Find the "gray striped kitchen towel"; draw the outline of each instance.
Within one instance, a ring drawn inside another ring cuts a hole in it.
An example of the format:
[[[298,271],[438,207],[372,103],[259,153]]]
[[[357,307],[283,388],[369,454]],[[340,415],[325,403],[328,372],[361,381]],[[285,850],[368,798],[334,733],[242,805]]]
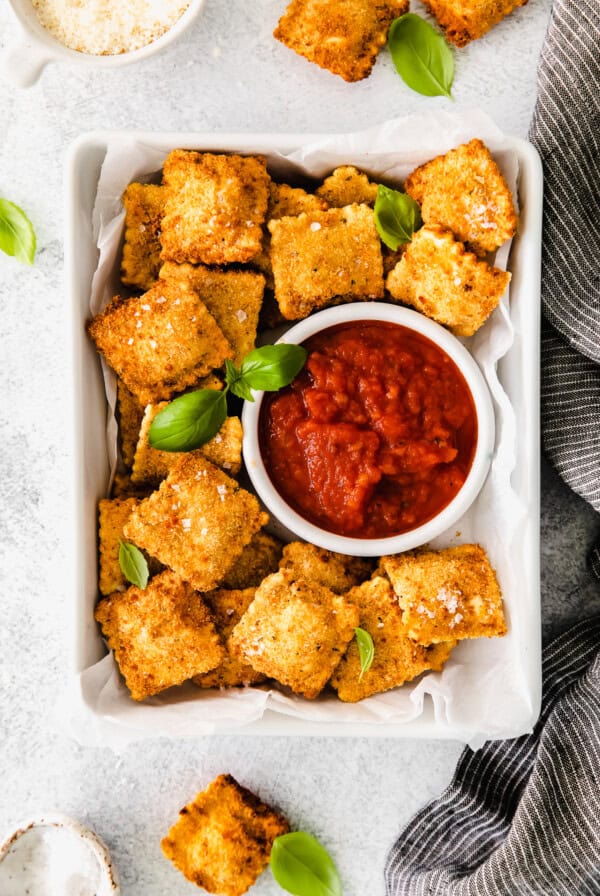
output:
[[[392,850],[385,869],[388,896],[599,896],[600,892],[600,640],[600,617],[580,622],[544,649],[544,692],[541,717],[533,733],[514,740],[489,743],[478,752],[464,751],[449,789],[415,816]]]
[[[533,733],[515,740],[489,743],[478,752],[464,751],[450,787],[412,820],[389,853],[385,874],[389,896],[600,896],[600,616],[579,622],[544,648],[542,713]],[[564,480],[597,510],[600,506],[600,0],[555,0],[538,73],[538,99],[529,137],[541,154],[545,177],[542,288],[544,320],[542,339],[542,427],[544,451]],[[600,579],[600,551],[597,546],[591,557],[591,569]]]
[[[600,511],[600,0],[555,0],[538,72],[538,99],[529,137],[541,155],[544,171],[544,222],[542,264],[542,303],[545,320],[542,336],[542,426],[544,451],[561,476],[574,490]],[[592,569],[600,577],[600,551],[596,546],[591,558]]]

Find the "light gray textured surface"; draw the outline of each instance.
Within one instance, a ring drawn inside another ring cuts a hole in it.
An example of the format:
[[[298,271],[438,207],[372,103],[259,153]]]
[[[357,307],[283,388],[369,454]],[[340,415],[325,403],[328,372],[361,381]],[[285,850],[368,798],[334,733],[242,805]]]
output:
[[[38,233],[39,251],[34,269],[26,269],[0,255],[0,305],[2,320],[3,401],[0,410],[1,455],[0,466],[2,621],[0,637],[0,741],[2,745],[2,795],[0,799],[0,833],[29,812],[56,809],[91,823],[109,844],[121,873],[125,896],[159,896],[197,892],[161,856],[159,842],[181,805],[220,771],[228,771],[283,809],[294,826],[310,830],[322,839],[338,861],[346,896],[381,896],[384,855],[396,834],[414,812],[448,782],[461,746],[454,743],[360,740],[296,740],[223,737],[174,743],[165,740],[130,748],[120,757],[99,749],[82,749],[54,730],[50,711],[65,682],[65,631],[68,626],[66,530],[70,460],[64,445],[66,376],[65,307],[62,282],[62,163],[66,145],[82,131],[97,128],[318,131],[355,129],[407,112],[447,107],[447,100],[426,100],[408,91],[394,73],[390,58],[384,52],[369,80],[351,86],[301,60],[269,36],[285,3],[281,0],[207,0],[205,12],[185,37],[155,60],[101,75],[50,67],[36,87],[20,93],[4,85],[0,94],[0,193],[26,208]],[[550,0],[531,1],[482,40],[457,54],[456,105],[483,107],[505,131],[525,136],[535,98],[535,66],[550,8]],[[589,609],[595,593],[582,571],[585,548],[599,528],[597,517],[546,470],[544,474],[544,586],[559,599],[546,604],[546,621],[558,621],[566,605]],[[8,8],[0,4],[0,46],[8,46],[17,32]],[[266,873],[255,888],[257,896],[280,892]]]

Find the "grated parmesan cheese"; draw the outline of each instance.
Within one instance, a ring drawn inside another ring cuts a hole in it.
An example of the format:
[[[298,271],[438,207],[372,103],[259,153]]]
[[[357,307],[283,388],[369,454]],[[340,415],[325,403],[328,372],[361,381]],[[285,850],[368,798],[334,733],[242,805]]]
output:
[[[191,0],[91,0],[31,0],[42,26],[64,45],[76,51],[93,55],[117,55],[138,49],[155,41],[173,26],[189,6]]]

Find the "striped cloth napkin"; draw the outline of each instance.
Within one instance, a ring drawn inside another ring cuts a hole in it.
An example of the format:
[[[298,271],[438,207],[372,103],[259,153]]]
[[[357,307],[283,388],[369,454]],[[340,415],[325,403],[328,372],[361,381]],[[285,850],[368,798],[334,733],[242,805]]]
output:
[[[465,749],[449,788],[411,821],[390,852],[385,871],[387,896],[600,896],[600,617],[582,620],[550,643],[544,650],[542,713],[533,733],[512,741],[492,742],[476,753]],[[542,424],[544,451],[565,481],[600,512],[600,0],[555,0],[538,73],[538,99],[529,137],[541,154],[545,176],[542,290],[544,320],[542,338]],[[600,546],[590,555],[590,568],[600,579]]]

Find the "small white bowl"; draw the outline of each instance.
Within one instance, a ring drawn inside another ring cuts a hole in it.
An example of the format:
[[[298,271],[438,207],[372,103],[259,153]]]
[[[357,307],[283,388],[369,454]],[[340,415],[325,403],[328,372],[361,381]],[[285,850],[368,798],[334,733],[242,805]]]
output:
[[[204,5],[205,0],[190,0],[189,6],[178,20],[162,35],[154,41],[136,50],[113,55],[102,55],[90,54],[71,49],[60,42],[40,23],[31,0],[8,0],[23,32],[20,39],[13,45],[7,48],[0,59],[0,74],[10,83],[17,87],[24,88],[32,86],[39,78],[45,66],[51,62],[59,62],[85,69],[113,69],[145,59],[159,52],[178,37],[195,19]]]
[[[98,896],[121,896],[117,873],[105,844],[94,832],[77,821],[60,814],[53,813],[28,819],[19,824],[0,845],[0,880],[2,896],[15,896],[28,893],[32,896],[41,896],[60,891],[54,887],[68,887],[59,892],[76,892],[70,887],[78,887],[77,892],[92,892]],[[89,879],[85,877],[85,861],[81,862],[81,857],[88,859]],[[83,852],[77,857],[76,845],[83,845]],[[55,878],[57,874],[62,878],[60,885]],[[70,860],[73,864],[71,869],[67,864]]]
[[[488,388],[476,362],[466,349],[449,331],[417,312],[401,307],[383,303],[363,302],[334,307],[317,313],[293,326],[279,339],[279,343],[300,344],[321,331],[349,321],[380,321],[401,325],[430,339],[452,359],[464,377],[473,398],[477,420],[477,440],[473,461],[465,482],[453,500],[433,518],[421,526],[398,535],[377,539],[362,539],[334,534],[311,523],[290,507],[273,485],[264,464],[259,445],[258,426],[263,393],[257,394],[255,402],[244,402],[242,417],[243,425],[243,454],[248,474],[257,493],[275,519],[298,537],[326,549],[354,556],[379,556],[403,552],[424,544],[451,527],[469,508],[477,496],[486,478],[494,451],[495,433],[494,411]]]

